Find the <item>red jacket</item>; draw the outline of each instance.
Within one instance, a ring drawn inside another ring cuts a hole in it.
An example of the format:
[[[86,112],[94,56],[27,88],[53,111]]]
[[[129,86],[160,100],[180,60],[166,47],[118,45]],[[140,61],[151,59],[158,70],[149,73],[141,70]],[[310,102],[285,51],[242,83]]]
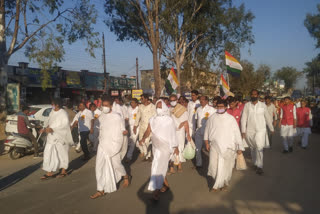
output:
[[[301,108],[297,108],[297,126],[302,128],[306,128],[310,127],[310,116],[311,112],[310,108],[306,107],[302,108],[301,106]]]
[[[294,125],[294,106],[293,104],[289,104],[287,105],[283,105],[282,108],[282,116],[281,125]]]
[[[235,117],[233,118],[235,118],[237,122],[239,127],[240,127],[240,122],[242,110],[244,108],[239,107],[241,108],[238,107],[236,108],[234,109],[236,110],[233,110],[230,108],[227,109],[227,113],[228,113],[233,116]]]

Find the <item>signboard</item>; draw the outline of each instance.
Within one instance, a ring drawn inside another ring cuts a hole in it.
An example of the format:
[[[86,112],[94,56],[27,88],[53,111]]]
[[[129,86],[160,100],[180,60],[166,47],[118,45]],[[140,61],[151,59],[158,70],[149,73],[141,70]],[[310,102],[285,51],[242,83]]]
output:
[[[119,91],[117,90],[112,90],[111,92],[111,96],[119,96]]]
[[[103,90],[104,88],[104,75],[101,73],[97,73],[87,72],[85,75],[84,80],[85,78],[85,88],[89,90]]]
[[[27,75],[28,80],[28,86],[31,87],[41,87],[41,81],[43,77],[43,75],[39,69],[24,69],[24,75]],[[48,87],[51,88],[56,86],[58,82],[58,77],[57,72],[51,71],[47,71],[49,74],[50,81]],[[18,72],[22,72],[23,71],[19,71],[18,69]],[[17,72],[17,70],[15,71]]]
[[[79,72],[69,71],[67,72],[66,73],[66,79],[67,87],[76,88],[81,88],[81,83],[80,74]]]
[[[132,90],[132,98],[136,98],[136,99],[140,100],[142,93],[143,95],[143,90],[141,89],[137,90]]]
[[[8,83],[7,86],[7,106],[8,112],[18,112],[20,108],[20,87],[19,83]]]

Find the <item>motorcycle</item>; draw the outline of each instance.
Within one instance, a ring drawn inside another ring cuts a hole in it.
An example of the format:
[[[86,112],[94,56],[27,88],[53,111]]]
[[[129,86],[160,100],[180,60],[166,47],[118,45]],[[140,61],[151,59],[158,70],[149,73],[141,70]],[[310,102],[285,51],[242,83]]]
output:
[[[31,140],[25,137],[20,135],[17,133],[10,133],[12,134],[6,138],[5,145],[7,152],[8,150],[9,157],[13,160],[19,159],[20,158],[28,154],[34,153],[34,148]],[[46,138],[45,138],[44,134],[40,133],[37,139],[37,140],[39,151],[43,151],[44,145],[45,147],[45,142]],[[33,132],[35,131],[34,129]]]

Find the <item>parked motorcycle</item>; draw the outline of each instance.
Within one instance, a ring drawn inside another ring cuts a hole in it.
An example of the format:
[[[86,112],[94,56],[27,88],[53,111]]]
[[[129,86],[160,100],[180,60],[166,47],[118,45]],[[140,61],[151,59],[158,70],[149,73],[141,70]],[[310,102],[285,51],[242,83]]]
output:
[[[32,141],[25,137],[20,135],[17,133],[11,133],[7,138],[5,142],[5,150],[7,150],[10,158],[14,160],[18,159],[28,154],[30,154],[34,153],[34,148],[32,142]],[[40,134],[37,140],[39,151],[43,151],[43,149],[45,145],[45,141],[46,139],[45,134]],[[35,131],[34,129],[33,132]]]

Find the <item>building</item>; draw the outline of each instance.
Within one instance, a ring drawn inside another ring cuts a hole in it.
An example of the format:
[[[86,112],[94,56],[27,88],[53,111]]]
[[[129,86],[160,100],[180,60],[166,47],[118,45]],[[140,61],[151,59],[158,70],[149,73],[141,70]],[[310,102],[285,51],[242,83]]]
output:
[[[53,97],[68,98],[75,102],[79,101],[83,98],[89,98],[93,96],[95,98],[102,95],[104,91],[104,73],[92,72],[87,70],[75,71],[65,70],[60,67],[58,67],[48,72],[50,81],[46,85],[45,90],[42,86],[43,81],[42,80],[43,75],[41,69],[28,67],[28,63],[20,62],[18,66],[7,66],[8,83],[14,83],[19,85],[20,91],[20,100],[22,103],[35,104],[48,104]],[[122,96],[131,94],[131,90],[136,88],[136,80],[134,76],[129,78],[125,75],[118,77],[107,75],[107,94],[114,96]]]

